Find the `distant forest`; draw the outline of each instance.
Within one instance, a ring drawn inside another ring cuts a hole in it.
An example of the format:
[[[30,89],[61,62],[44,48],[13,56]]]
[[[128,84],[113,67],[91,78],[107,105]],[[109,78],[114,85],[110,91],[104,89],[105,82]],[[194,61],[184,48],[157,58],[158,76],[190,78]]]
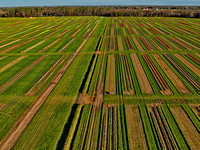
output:
[[[127,16],[146,17],[180,17],[195,18],[199,18],[200,16],[200,6],[104,6],[106,7],[100,6],[81,6],[77,7],[67,6],[56,6],[52,7],[16,7],[12,8],[8,7],[4,8],[0,8],[0,17],[31,17],[52,16]]]

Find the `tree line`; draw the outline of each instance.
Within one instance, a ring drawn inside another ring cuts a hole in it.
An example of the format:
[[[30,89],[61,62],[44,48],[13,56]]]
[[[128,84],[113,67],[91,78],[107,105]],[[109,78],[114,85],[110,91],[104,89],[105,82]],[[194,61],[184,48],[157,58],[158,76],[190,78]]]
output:
[[[104,6],[106,7],[101,6],[97,7],[98,6],[83,6],[76,7],[64,6],[57,6],[47,7],[43,6],[45,7],[16,7],[12,8],[8,7],[4,8],[0,8],[0,17],[31,17],[52,16],[126,16],[147,17],[180,17],[195,18],[199,18],[200,16],[200,6]]]

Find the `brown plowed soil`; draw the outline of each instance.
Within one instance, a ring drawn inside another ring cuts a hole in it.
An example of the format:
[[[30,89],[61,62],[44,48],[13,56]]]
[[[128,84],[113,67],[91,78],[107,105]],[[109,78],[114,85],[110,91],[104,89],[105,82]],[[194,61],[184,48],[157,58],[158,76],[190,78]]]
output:
[[[6,106],[7,105],[0,105],[0,111],[2,111]]]
[[[200,54],[196,53],[195,55],[199,57],[200,57]]]
[[[174,106],[170,107],[170,109],[174,115],[175,116],[177,123],[178,121],[179,126],[185,137],[187,141],[191,148],[191,149],[195,150],[200,149],[200,135],[197,130],[194,126],[193,124],[188,117],[184,110],[180,107],[175,106],[173,107]]]
[[[140,62],[136,54],[131,54],[131,56],[135,70],[137,74],[137,76],[139,80],[141,88],[143,93],[149,94],[153,94],[153,91],[151,86],[146,75]]]
[[[141,119],[138,107],[136,106],[126,105],[127,124],[129,136],[129,141],[130,149],[133,150],[135,149],[148,150],[145,136]]]
[[[111,36],[114,36],[114,28],[111,28]]]
[[[88,94],[82,93],[79,95],[79,97],[76,103],[81,105],[90,104],[92,103],[92,99]]]
[[[135,28],[132,28],[133,30],[136,34],[136,35],[140,35],[138,32]]]
[[[119,51],[123,51],[124,49],[123,42],[121,38],[122,37],[118,37],[118,49]]]
[[[108,65],[107,69],[106,84],[106,92],[113,92],[114,95],[116,92],[116,87],[115,83],[116,85],[115,72],[115,57],[112,53],[112,55],[109,55],[108,58]]]
[[[143,50],[143,48],[136,38],[134,37],[132,37],[133,40],[135,44],[138,49],[139,50]]]

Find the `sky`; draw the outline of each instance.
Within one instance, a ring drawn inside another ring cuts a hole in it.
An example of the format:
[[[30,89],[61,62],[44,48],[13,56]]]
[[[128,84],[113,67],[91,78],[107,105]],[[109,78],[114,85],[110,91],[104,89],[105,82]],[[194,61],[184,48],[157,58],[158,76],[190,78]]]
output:
[[[53,6],[72,5],[112,5],[176,5],[181,6],[179,5],[186,6],[184,5],[193,6],[200,6],[200,0],[0,0],[0,7],[6,7],[25,6]]]

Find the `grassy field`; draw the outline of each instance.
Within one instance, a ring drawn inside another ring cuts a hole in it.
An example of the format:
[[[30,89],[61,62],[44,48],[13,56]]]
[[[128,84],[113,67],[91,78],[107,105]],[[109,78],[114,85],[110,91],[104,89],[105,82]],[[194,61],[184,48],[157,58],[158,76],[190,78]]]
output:
[[[109,17],[102,17],[88,16],[86,17],[52,17],[30,18],[0,18],[0,142],[0,149],[25,149],[75,149],[153,149],[200,149],[200,40],[200,19],[172,18]]]

